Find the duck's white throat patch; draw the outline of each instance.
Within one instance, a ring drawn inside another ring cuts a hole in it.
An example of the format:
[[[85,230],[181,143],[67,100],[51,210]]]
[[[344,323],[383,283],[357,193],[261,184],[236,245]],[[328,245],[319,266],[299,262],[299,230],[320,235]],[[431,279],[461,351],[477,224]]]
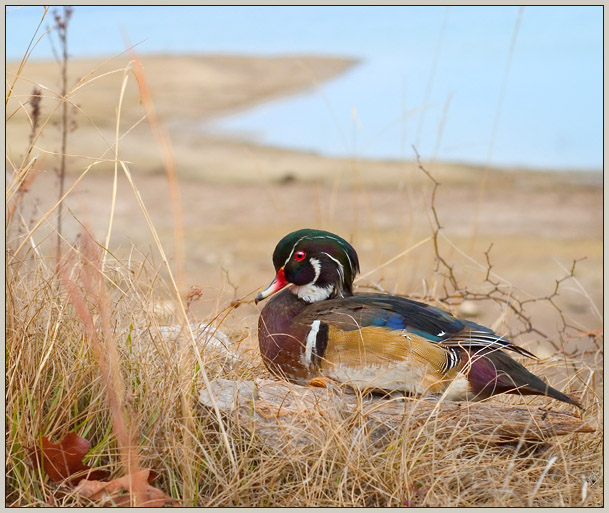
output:
[[[334,286],[331,284],[325,287],[318,286],[313,283],[301,286],[291,285],[290,287],[292,292],[305,301],[311,303],[328,299],[334,290]]]

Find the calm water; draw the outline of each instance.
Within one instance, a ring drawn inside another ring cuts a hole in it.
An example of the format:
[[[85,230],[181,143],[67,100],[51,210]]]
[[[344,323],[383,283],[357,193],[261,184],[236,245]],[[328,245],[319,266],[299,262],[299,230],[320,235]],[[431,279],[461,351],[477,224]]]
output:
[[[204,124],[200,129],[228,132],[268,144],[313,151],[329,155],[386,158],[412,158],[414,144],[423,157],[483,164],[552,168],[602,169],[603,127],[602,7],[493,7],[108,7],[75,7],[69,35],[73,57],[112,55],[124,51],[124,32],[142,53],[167,53],[318,54],[350,56],[362,62],[346,74],[298,96],[282,99],[231,117]],[[41,7],[8,8],[6,17],[7,59],[21,58],[40,19]],[[35,50],[33,58],[53,58],[48,37]],[[53,23],[50,14],[44,24]]]

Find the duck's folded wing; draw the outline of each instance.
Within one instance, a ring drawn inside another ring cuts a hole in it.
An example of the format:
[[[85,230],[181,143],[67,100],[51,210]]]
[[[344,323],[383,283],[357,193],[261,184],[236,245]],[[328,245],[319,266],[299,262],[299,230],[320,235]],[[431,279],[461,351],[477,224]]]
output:
[[[304,310],[298,317],[298,322],[310,324],[317,320],[345,331],[359,330],[370,327],[379,327],[391,332],[400,330],[422,338],[444,347],[463,347],[471,351],[482,350],[509,350],[531,358],[537,357],[525,349],[513,344],[506,338],[496,334],[490,329],[470,321],[457,319],[445,310],[403,297],[383,294],[362,294],[344,298],[329,300],[314,304]]]
[[[446,379],[453,377],[460,367],[461,360],[455,349],[443,346],[407,330],[377,325],[364,325],[356,320],[356,316],[343,309],[331,313],[326,310],[315,316],[299,315],[295,320],[300,328],[308,328],[301,359],[305,366],[318,369],[322,374],[343,383],[348,383],[358,388],[366,389],[399,390],[411,393],[441,392],[445,388]]]

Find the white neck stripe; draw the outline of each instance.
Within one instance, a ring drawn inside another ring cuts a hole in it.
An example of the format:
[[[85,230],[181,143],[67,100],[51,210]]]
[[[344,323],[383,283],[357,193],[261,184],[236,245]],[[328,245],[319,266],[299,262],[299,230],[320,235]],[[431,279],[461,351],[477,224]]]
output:
[[[340,261],[333,257],[329,254],[325,252],[323,252],[323,253],[336,263],[338,267],[337,266],[337,271],[339,275],[340,288],[342,289],[342,286],[344,282],[344,267]]]
[[[316,283],[320,275],[321,271],[321,264],[319,260],[315,258],[310,258],[309,260],[315,272],[315,277],[313,281],[310,283],[312,284]]]

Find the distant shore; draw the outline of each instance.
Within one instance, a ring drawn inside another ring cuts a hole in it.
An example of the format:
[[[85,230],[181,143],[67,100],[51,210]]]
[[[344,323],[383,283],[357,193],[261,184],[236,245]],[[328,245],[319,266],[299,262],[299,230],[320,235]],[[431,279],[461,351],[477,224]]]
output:
[[[327,157],[319,154],[260,145],[228,136],[206,134],[192,127],[203,120],[234,113],[271,100],[300,92],[348,71],[358,62],[352,59],[314,56],[252,57],[221,55],[149,56],[141,56],[147,85],[151,92],[156,113],[169,134],[176,166],[181,176],[206,182],[243,183],[302,181],[310,183],[347,183],[342,177],[357,170],[359,182],[378,187],[394,187],[406,180],[410,183],[427,180],[413,161],[354,159]],[[149,125],[141,118],[145,114],[134,75],[126,71],[129,61],[126,57],[108,59],[72,60],[69,64],[69,81],[74,84],[81,80],[87,83],[70,97],[74,122],[78,128],[78,137],[69,138],[70,170],[76,174],[88,164],[90,158],[108,158],[108,147],[115,138],[116,113],[123,76],[128,77],[120,118],[121,133],[120,152],[122,158],[133,163],[137,173],[152,174],[162,172],[160,152]],[[27,62],[7,107],[7,113],[16,112],[7,123],[7,149],[11,158],[17,162],[29,138],[30,120],[18,103],[26,104],[35,84],[43,84],[41,110],[43,118],[55,109],[51,124],[57,121],[59,77],[56,62]],[[506,180],[534,187],[555,181],[576,186],[601,186],[603,173],[580,171],[529,170],[520,168],[491,168],[489,172],[503,184]],[[478,183],[486,171],[484,167],[463,163],[425,162],[444,183]],[[56,153],[59,146],[59,131],[50,127],[36,144],[43,152]],[[11,84],[19,63],[8,62],[7,79]],[[99,168],[108,168],[109,164],[101,164]]]

